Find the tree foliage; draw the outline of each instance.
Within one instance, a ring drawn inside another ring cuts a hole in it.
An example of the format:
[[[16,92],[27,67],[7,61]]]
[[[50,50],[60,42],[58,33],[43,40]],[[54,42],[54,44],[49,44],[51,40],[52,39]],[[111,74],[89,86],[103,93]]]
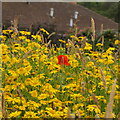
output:
[[[120,19],[119,13],[120,3],[120,2],[79,2],[81,3],[77,3],[84,6],[98,13],[111,19],[114,20],[114,21],[119,23]]]

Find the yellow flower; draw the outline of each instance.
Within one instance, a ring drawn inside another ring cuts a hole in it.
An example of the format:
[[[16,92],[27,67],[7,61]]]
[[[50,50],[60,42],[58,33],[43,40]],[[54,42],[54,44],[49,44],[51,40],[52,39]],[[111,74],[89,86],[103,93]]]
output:
[[[12,30],[2,30],[3,35],[4,34],[8,34],[14,31]]]
[[[96,51],[94,51],[96,52],[92,51],[92,54],[89,55],[92,56],[94,59],[99,57],[100,56],[102,55],[98,52]]]
[[[26,108],[27,106],[29,110],[34,110],[38,109],[39,106],[40,108],[41,104],[39,103],[34,102],[36,101],[31,101],[30,99],[30,101],[26,103]],[[24,105],[25,105],[25,104],[24,103]]]
[[[82,41],[86,38],[82,36],[81,36],[77,38],[81,39],[79,40]]]
[[[77,67],[79,65],[78,61],[74,59],[75,60],[70,60],[69,62],[72,67]]]
[[[27,38],[24,36],[20,36],[19,35],[18,40],[25,40]]]
[[[49,102],[50,101],[40,100],[40,103],[44,105],[47,105]]]
[[[19,33],[15,32],[11,35],[11,38],[13,38],[17,36],[18,34]]]
[[[66,101],[62,103],[68,104],[69,103],[73,103],[73,101]]]
[[[60,85],[56,85],[56,88],[59,89],[60,87]]]
[[[43,92],[47,91],[48,92],[53,95],[53,92],[54,94],[58,92],[59,90],[54,89],[51,84],[47,83],[42,87]]]
[[[61,41],[59,42],[65,43],[67,42],[61,39],[58,40]]]
[[[39,101],[40,100],[43,99],[45,99],[50,96],[47,94],[42,94],[38,96]]]
[[[114,99],[120,100],[120,93],[117,93],[114,97]]]
[[[54,113],[55,115],[55,110],[51,109],[53,108],[48,108],[47,106],[46,111],[52,118]]]
[[[114,44],[120,44],[120,40],[116,40]]]
[[[58,72],[58,70],[52,70],[50,73],[50,74],[54,74]]]
[[[109,60],[105,61],[106,64],[113,64],[114,62],[115,61],[111,59],[107,59]]]
[[[19,32],[23,35],[30,35],[32,33],[25,31],[21,31]]]
[[[11,60],[11,58],[7,55],[3,55],[2,58],[2,62],[5,63],[12,61]]]
[[[9,118],[15,117],[14,118],[20,115],[21,113],[21,111],[17,111],[13,112],[9,114]]]
[[[42,37],[39,35],[32,35],[33,38],[39,40],[37,41],[42,41]]]
[[[19,106],[19,108],[18,106],[19,110],[25,110],[25,106]]]
[[[92,45],[86,42],[85,44],[87,45],[83,48],[86,50],[91,50],[92,49]]]
[[[2,54],[4,54],[4,51],[8,51],[8,47],[9,48],[7,45],[3,44],[1,44],[0,48],[2,48]]]
[[[106,52],[108,54],[112,54],[113,52],[114,49],[115,51],[115,48],[111,47],[109,47]]]
[[[18,103],[19,105],[21,102],[20,98],[18,97],[15,98],[14,97],[12,102],[11,100],[12,104]],[[16,86],[12,86],[15,88],[11,88],[15,90]]]
[[[23,61],[23,65],[28,66],[31,64],[27,61],[29,60],[24,59]]]
[[[30,93],[32,97],[38,97],[38,94],[36,90],[29,92]]]
[[[44,54],[42,55],[41,55],[39,59],[41,63],[42,62],[46,61],[46,60],[48,56]]]
[[[82,103],[78,104],[76,104],[71,108],[74,110],[78,110],[80,108],[78,107],[83,107],[85,105]]]
[[[72,35],[70,37],[78,41],[80,40],[76,37],[77,36]]]
[[[87,108],[87,110],[93,112],[94,110],[96,114],[101,113],[100,109],[95,105],[88,105]]]
[[[71,89],[76,87],[76,85],[73,81],[73,83],[67,84],[67,85],[63,87],[63,89],[68,88],[68,89],[71,88]]]
[[[7,95],[8,96],[4,96],[7,98],[5,98],[7,102],[11,103],[13,100],[13,98]]]
[[[97,106],[95,105],[88,105],[87,108],[87,110],[92,112],[94,110],[94,106]]]
[[[30,85],[34,87],[39,86],[41,86],[41,82],[40,82],[38,77],[34,77],[34,79],[33,77],[31,81],[25,81],[26,86],[27,85]]]
[[[14,44],[14,47],[20,47],[20,44]]]
[[[29,43],[30,41],[30,39],[26,39],[25,41]]]
[[[13,77],[17,78],[18,76],[18,74],[13,70],[8,70],[8,74],[9,72]]]
[[[4,117],[2,115],[2,111],[0,111],[0,118]]]
[[[101,43],[97,43],[96,46],[103,46],[103,44]]]
[[[53,99],[52,99],[48,102],[50,103],[54,102],[54,106],[58,107],[61,106],[62,106],[62,101],[58,100],[60,99],[55,98]]]
[[[16,63],[19,63],[19,59],[15,58],[17,57],[12,57],[14,58],[11,58],[10,65],[12,65]]]
[[[78,110],[77,111],[77,116],[79,113],[80,116],[84,116],[85,115],[85,111],[80,109]]]
[[[24,69],[24,73],[25,77],[26,75],[30,74],[31,69],[32,71],[32,66],[30,64],[28,67],[27,65]]]
[[[97,62],[101,63],[105,63],[106,60],[104,59],[98,59]]]
[[[25,70],[25,69],[26,68],[22,67],[18,69],[17,68],[17,72],[19,75],[23,75]]]
[[[79,93],[77,94],[69,95],[74,98],[74,99],[78,97],[80,98],[84,97]]]
[[[2,41],[5,41],[7,37],[3,35],[0,35],[0,39],[2,39]]]
[[[86,67],[93,67],[94,65],[94,63],[90,61],[90,63],[89,61],[86,65]]]
[[[101,113],[101,110],[97,107],[95,107],[95,113],[97,114]]]
[[[69,43],[66,43],[67,48],[68,47],[72,46],[72,43],[68,42]]]
[[[103,99],[104,99],[104,96],[95,96],[98,100]]]
[[[74,78],[70,77],[71,78],[66,78],[66,80],[74,80]]]
[[[46,77],[44,75],[46,74],[40,74],[36,76],[38,77],[36,78],[40,79],[44,79]]]
[[[34,113],[33,111],[26,111],[23,118],[39,118],[39,117],[35,115],[38,113]]]
[[[24,84],[20,84],[19,86],[21,90],[26,88]]]
[[[48,36],[49,34],[44,28],[40,28],[40,31],[42,31],[46,33]]]
[[[51,62],[55,63],[56,65],[58,63],[58,59],[57,56],[52,57],[50,58]]]

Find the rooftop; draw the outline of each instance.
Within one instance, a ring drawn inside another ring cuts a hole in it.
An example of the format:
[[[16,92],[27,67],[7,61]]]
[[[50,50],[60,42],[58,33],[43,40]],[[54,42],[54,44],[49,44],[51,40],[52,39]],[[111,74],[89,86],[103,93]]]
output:
[[[117,30],[118,28],[118,23],[115,22],[110,19],[107,18],[92,11],[87,8],[84,7],[77,4],[73,4],[66,2],[29,2],[31,3],[23,2],[3,2],[2,5],[2,21],[3,25],[10,24],[11,20],[15,20],[13,19],[17,16],[19,16],[19,26],[22,27],[30,27],[31,25],[38,26],[44,24],[52,24],[56,25],[56,30],[59,31],[66,31],[70,26],[70,19],[72,18],[74,24],[77,21],[77,25],[82,29],[87,27],[91,27],[91,18],[93,18],[95,22],[96,28],[96,30],[100,30],[101,26],[102,23],[104,27],[102,28],[107,29],[112,29]],[[54,10],[53,17],[50,17],[50,9],[53,8]],[[78,14],[77,20],[75,18],[74,20],[74,14],[77,10]]]

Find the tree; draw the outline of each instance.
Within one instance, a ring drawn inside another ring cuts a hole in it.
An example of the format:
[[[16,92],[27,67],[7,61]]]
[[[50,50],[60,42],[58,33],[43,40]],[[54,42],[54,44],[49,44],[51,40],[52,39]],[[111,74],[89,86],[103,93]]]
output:
[[[88,8],[98,13],[111,19],[115,21],[115,22],[119,22],[120,20],[119,14],[120,2],[79,2],[81,3],[77,3]]]

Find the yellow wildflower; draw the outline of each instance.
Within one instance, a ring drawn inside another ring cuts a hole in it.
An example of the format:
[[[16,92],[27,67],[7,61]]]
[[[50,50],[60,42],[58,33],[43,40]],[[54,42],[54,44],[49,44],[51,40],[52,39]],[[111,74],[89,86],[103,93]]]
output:
[[[39,117],[35,115],[38,113],[34,113],[33,111],[26,111],[23,118],[39,118]]]
[[[92,45],[86,42],[85,44],[87,45],[83,48],[86,50],[91,50],[92,49]]]
[[[72,77],[68,77],[70,78],[66,78],[66,80],[74,80],[74,78]]]
[[[115,40],[115,44],[120,44],[120,40]]]
[[[90,61],[90,63],[89,61],[86,65],[86,67],[93,67],[94,65],[94,63]]]
[[[26,39],[25,41],[29,43],[30,41],[30,39]]]
[[[3,35],[4,34],[8,34],[14,31],[12,30],[2,30]]]
[[[42,39],[40,35],[32,35],[33,38],[39,40],[37,41],[42,41]]]
[[[18,106],[19,110],[25,110],[26,109],[25,106],[19,106],[19,108]]]
[[[6,63],[11,61],[11,58],[7,55],[3,55],[2,58],[3,63]]]
[[[81,39],[79,40],[82,41],[86,38],[82,36],[81,36],[77,38]]]
[[[26,75],[30,74],[31,69],[32,71],[32,66],[30,64],[28,67],[27,65],[24,69],[24,73],[25,77]]]
[[[59,42],[65,43],[67,42],[61,39],[58,40],[61,41]]]
[[[18,40],[25,40],[27,38],[24,36],[20,36],[19,35]]]
[[[32,97],[38,97],[38,93],[35,89],[34,91],[28,92],[30,93]]]
[[[97,43],[96,46],[103,46],[103,44],[101,43]]]
[[[72,35],[70,37],[75,40],[78,41],[80,41],[76,36]]]
[[[2,41],[5,41],[7,37],[3,35],[0,35],[0,39],[2,39]]]
[[[50,96],[47,94],[42,94],[38,96],[39,101],[40,100],[43,99],[45,99]]]
[[[21,111],[17,111],[13,112],[9,114],[9,118],[13,118],[14,116],[14,118],[19,116],[21,113]]]
[[[32,33],[25,31],[21,31],[19,32],[23,35],[30,35]]]
[[[87,108],[87,110],[93,112],[94,110],[96,114],[101,113],[100,108],[99,110],[98,106],[94,105],[88,105]]]
[[[17,36],[18,34],[19,33],[15,32],[13,34],[12,32],[11,38],[13,38]]]
[[[79,63],[78,61],[74,59],[75,60],[70,60],[69,62],[72,67],[76,67],[80,64]]]
[[[40,31],[42,31],[46,33],[48,36],[49,34],[44,28],[40,28]]]
[[[17,78],[18,76],[18,74],[13,70],[8,70],[8,74],[9,72],[13,77]]]

